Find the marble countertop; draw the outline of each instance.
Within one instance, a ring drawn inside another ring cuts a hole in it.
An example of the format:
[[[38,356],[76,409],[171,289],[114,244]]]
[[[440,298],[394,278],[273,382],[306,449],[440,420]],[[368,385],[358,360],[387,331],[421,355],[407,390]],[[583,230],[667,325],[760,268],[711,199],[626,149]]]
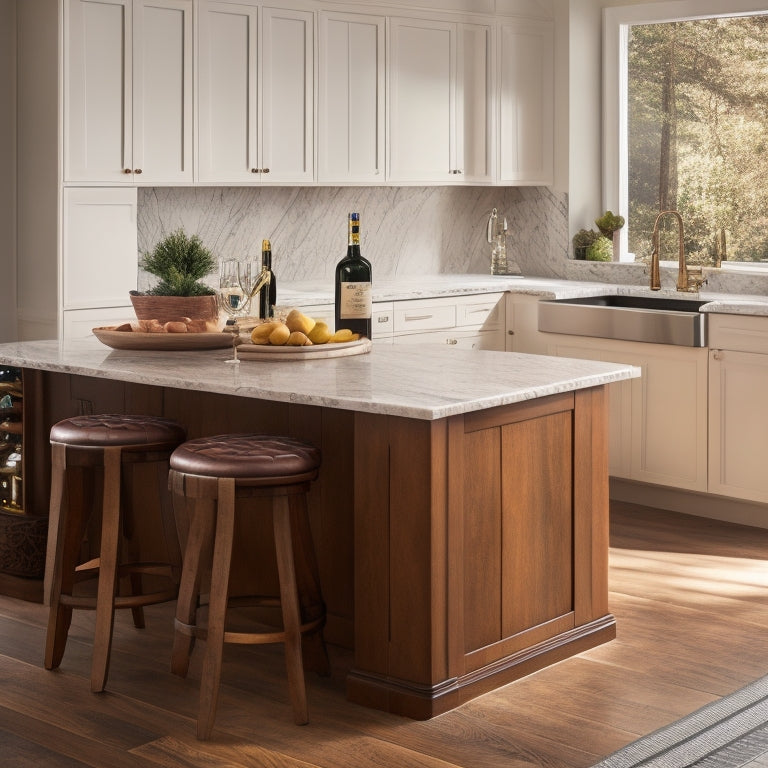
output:
[[[288,402],[431,420],[638,377],[641,370],[630,365],[515,353],[456,349],[433,343],[416,346],[375,344],[370,354],[309,361],[275,362],[242,361],[236,365],[225,363],[232,354],[227,350],[168,352],[112,350],[93,338],[73,341],[32,341],[0,344],[0,363],[23,367],[167,387],[197,390],[283,402]]]
[[[644,286],[533,277],[451,274],[415,276],[373,282],[373,302],[381,302],[501,292],[532,295],[546,299],[569,298],[602,294],[623,294],[643,296],[647,295],[697,299],[707,301],[700,311],[730,314],[768,315],[768,295],[737,295],[702,291],[697,294],[681,293],[667,289],[655,292]],[[297,307],[315,305],[334,304],[333,287],[325,281],[303,281],[278,286],[278,304]]]

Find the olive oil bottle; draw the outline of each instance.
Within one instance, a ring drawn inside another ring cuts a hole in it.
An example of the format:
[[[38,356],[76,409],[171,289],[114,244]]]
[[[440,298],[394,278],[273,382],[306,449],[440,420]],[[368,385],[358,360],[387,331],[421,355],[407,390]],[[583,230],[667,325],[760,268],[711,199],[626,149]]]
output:
[[[335,274],[335,330],[346,328],[367,338],[371,338],[372,297],[372,270],[370,262],[361,255],[360,244],[360,213],[350,213],[348,219],[348,247],[346,256],[337,264]]]

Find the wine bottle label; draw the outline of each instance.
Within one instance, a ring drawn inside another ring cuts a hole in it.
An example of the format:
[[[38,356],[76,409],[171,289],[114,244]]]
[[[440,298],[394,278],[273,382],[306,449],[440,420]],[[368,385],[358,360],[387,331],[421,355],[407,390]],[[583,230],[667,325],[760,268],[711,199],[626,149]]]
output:
[[[339,315],[340,319],[366,319],[371,317],[372,313],[372,291],[370,282],[342,282],[340,285],[340,296]]]

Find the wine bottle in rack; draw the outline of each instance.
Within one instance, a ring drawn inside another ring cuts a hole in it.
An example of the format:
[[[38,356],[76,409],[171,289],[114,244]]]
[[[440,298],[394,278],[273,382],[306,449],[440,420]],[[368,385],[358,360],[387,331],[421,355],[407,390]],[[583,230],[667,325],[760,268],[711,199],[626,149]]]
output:
[[[262,270],[268,270],[270,275],[269,280],[260,290],[259,295],[259,317],[263,319],[274,317],[274,309],[276,302],[276,278],[272,268],[272,253],[270,240],[265,239],[262,243]]]
[[[372,270],[370,262],[361,255],[360,244],[360,220],[359,213],[350,213],[348,219],[348,247],[346,256],[337,264],[335,275],[335,330],[347,328],[368,338],[371,336],[372,298]]]

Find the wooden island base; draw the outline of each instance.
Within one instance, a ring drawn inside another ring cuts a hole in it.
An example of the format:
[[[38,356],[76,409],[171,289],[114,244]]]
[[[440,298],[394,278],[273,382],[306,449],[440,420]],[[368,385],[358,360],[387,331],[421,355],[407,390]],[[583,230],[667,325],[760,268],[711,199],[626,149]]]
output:
[[[423,720],[451,709],[477,695],[615,637],[615,621],[608,611],[608,491],[605,387],[599,386],[436,420],[424,420],[138,384],[63,373],[40,372],[36,399],[45,417],[36,420],[35,451],[26,469],[38,489],[45,489],[47,432],[56,420],[82,412],[132,412],[170,416],[187,425],[189,437],[243,431],[290,435],[314,442],[323,450],[322,474],[310,493],[310,514],[328,612],[327,641],[354,648],[354,665],[348,676],[348,697],[360,704]],[[248,516],[237,537],[242,558],[231,574],[233,595],[276,586],[269,535]],[[158,558],[161,538],[159,530],[139,554],[145,559]],[[148,505],[143,513],[150,524],[155,511]]]
[[[444,712],[479,694],[615,637],[615,624],[607,605],[608,535],[607,440],[604,389],[597,387],[430,422],[357,413],[355,420],[355,665],[348,678],[348,698],[360,703],[422,720]]]

